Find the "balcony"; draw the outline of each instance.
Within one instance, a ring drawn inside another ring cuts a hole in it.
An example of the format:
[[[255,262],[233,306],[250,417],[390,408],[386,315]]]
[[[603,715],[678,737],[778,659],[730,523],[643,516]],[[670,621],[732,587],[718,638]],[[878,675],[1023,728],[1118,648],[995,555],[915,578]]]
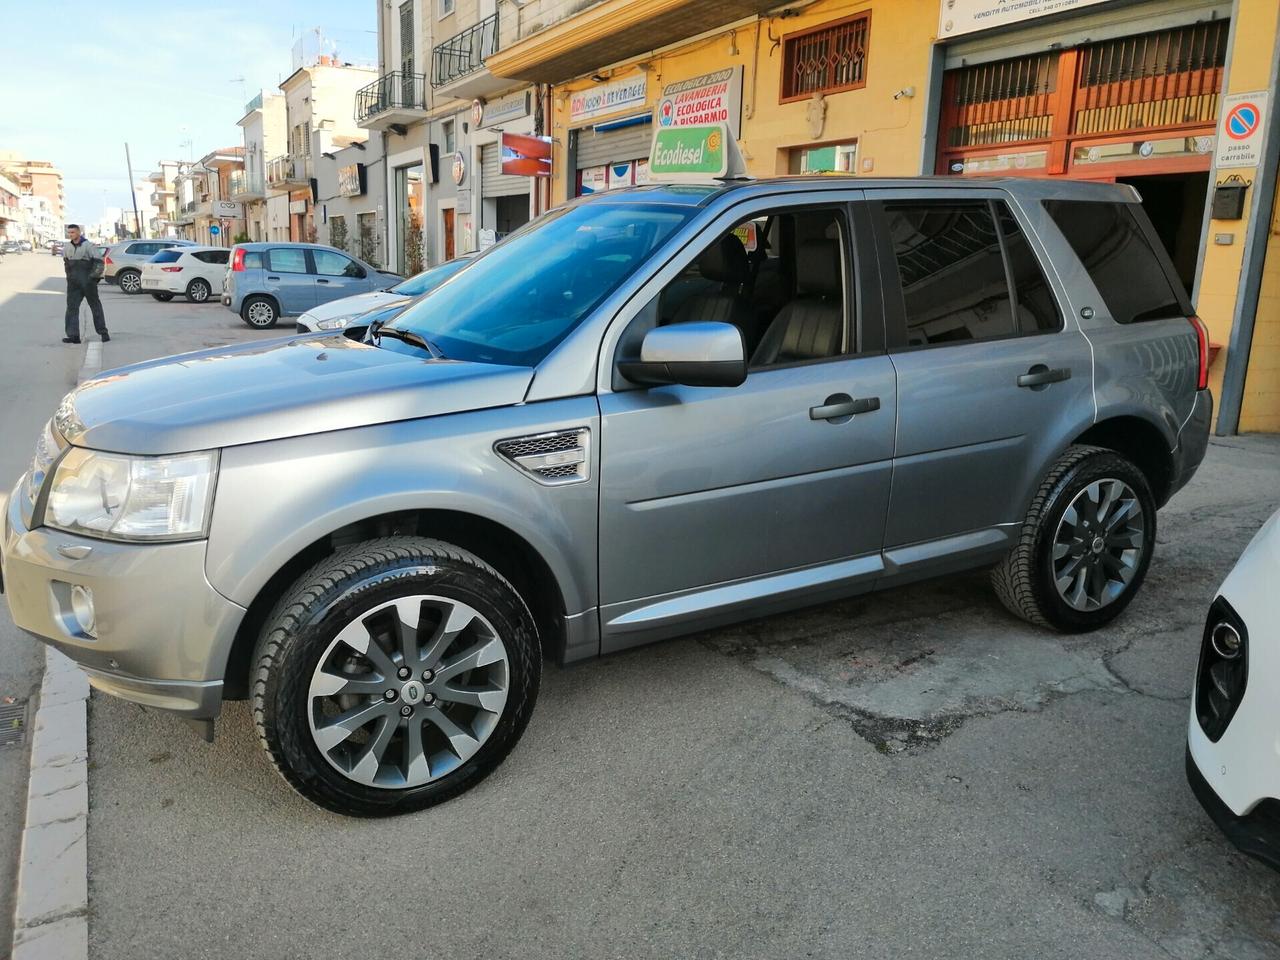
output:
[[[433,89],[442,97],[469,99],[486,96],[511,85],[509,81],[495,76],[486,68],[486,60],[499,50],[499,17],[494,14],[455,35],[433,49],[431,82]]]
[[[724,25],[763,13],[777,6],[779,0],[605,0],[592,4],[573,4],[558,0],[532,0],[520,7],[520,22],[531,26],[521,29],[513,42],[509,34],[506,46],[486,59],[489,73],[512,80],[557,83],[598,70],[600,65],[626,60]]]
[[[425,93],[425,76],[421,74],[396,71],[384,75],[357,91],[355,102],[355,120],[357,125],[363,128],[380,130],[399,125],[407,125],[423,119],[427,116]]]
[[[307,186],[310,181],[310,157],[305,155],[281,155],[267,162],[266,169],[266,182],[268,187],[279,190]]]
[[[265,198],[266,192],[262,176],[256,171],[241,170],[232,172],[229,178],[229,199],[236,201],[247,201]]]

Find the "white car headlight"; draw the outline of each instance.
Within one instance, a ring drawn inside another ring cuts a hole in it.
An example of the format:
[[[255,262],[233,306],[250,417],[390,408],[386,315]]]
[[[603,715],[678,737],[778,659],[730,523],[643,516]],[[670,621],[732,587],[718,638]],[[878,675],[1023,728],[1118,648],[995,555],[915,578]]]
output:
[[[336,329],[345,327],[356,314],[352,314],[329,318],[315,322],[315,326],[319,329]]]
[[[61,447],[53,431],[53,425],[51,420],[45,424],[37,441],[36,448],[26,478],[26,494],[31,505],[35,504],[49,470],[60,451]]]
[[[135,457],[74,448],[62,458],[53,476],[43,519],[47,526],[83,535],[120,540],[168,540],[195,539],[205,536],[217,464],[217,452],[211,451],[160,457]]]

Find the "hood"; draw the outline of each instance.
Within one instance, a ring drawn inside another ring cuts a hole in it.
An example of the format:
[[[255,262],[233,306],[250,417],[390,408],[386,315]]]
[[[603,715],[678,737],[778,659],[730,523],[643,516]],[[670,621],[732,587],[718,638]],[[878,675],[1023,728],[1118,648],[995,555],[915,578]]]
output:
[[[367,345],[338,334],[253,343],[191,353],[116,369],[84,383],[70,395],[68,438],[80,446],[121,453],[158,454],[216,448],[519,403],[524,399],[534,371],[530,368],[433,359]]]
[[[399,301],[407,302],[412,298],[384,291],[372,291],[331,301],[306,310],[306,315],[318,321],[340,316],[358,314]]]

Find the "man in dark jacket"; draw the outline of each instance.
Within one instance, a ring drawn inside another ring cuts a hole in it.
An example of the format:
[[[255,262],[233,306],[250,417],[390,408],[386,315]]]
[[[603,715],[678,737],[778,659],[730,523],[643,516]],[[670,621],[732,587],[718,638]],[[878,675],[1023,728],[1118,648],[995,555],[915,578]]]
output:
[[[67,281],[67,302],[65,318],[65,334],[62,343],[80,344],[79,311],[82,300],[87,300],[91,310],[95,328],[104,343],[110,340],[103,309],[96,286],[104,270],[104,255],[93,243],[84,238],[78,225],[72,224],[67,227],[69,242],[63,247],[64,269]]]

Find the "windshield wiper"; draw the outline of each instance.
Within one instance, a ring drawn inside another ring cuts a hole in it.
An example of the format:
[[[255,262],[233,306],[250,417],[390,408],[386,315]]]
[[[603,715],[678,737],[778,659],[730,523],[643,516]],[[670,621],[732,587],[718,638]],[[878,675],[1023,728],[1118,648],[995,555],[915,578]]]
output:
[[[412,331],[395,328],[385,327],[386,321],[376,321],[369,327],[369,337],[375,344],[384,335],[418,347],[429,353],[433,359],[446,359],[444,353],[431,341]]]

